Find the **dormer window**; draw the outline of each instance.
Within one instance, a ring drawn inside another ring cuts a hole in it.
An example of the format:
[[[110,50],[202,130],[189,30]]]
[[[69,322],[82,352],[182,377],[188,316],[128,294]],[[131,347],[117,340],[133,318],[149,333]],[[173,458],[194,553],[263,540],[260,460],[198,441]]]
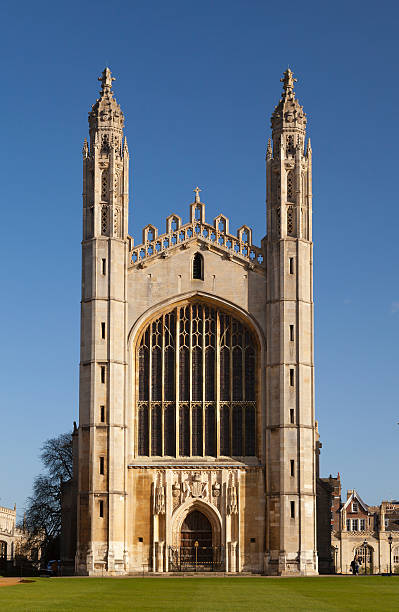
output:
[[[203,280],[204,276],[203,271],[204,273],[204,266],[203,257],[200,253],[196,253],[194,256],[192,266],[192,275],[193,279]]]

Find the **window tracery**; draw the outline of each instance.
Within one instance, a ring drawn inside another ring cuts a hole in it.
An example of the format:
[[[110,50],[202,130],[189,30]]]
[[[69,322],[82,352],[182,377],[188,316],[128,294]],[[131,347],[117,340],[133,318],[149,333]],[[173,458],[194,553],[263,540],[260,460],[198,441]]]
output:
[[[294,236],[295,233],[294,228],[294,208],[290,205],[287,210],[287,234],[290,236]]]
[[[105,204],[101,209],[101,234],[103,235],[107,235],[108,229],[108,208]]]
[[[193,302],[173,309],[150,322],[142,334],[137,353],[138,392],[137,415],[138,430],[137,439],[137,455],[152,456],[254,456],[256,452],[256,358],[255,339],[252,333],[242,322],[225,312],[211,307],[205,303]]]
[[[287,174],[287,200],[291,202],[294,202],[294,195],[295,197],[294,190],[294,174],[292,170],[290,170]]]
[[[292,156],[295,155],[295,148],[294,141],[294,137],[293,135],[289,135],[287,136],[286,145],[286,151],[288,156]]]
[[[107,202],[108,200],[109,195],[108,191],[108,170],[106,169],[102,171],[101,178],[101,200]]]

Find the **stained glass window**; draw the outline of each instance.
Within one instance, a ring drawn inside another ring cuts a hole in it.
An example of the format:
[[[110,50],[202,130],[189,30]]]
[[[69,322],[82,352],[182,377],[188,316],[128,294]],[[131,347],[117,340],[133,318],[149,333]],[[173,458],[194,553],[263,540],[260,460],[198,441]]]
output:
[[[256,452],[256,340],[249,328],[239,320],[227,313],[199,302],[192,302],[180,307],[175,308],[150,322],[142,333],[137,352],[138,399],[137,404],[137,455],[168,456],[254,456]]]

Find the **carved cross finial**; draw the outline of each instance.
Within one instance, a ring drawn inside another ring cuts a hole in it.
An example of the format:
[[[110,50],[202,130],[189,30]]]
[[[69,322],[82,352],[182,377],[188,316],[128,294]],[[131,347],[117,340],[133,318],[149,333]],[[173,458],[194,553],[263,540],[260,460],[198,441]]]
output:
[[[196,203],[200,203],[200,198],[199,194],[201,190],[198,186],[192,191],[194,191],[196,195],[195,196],[195,201]]]
[[[285,95],[292,93],[293,93],[294,87],[294,83],[297,82],[297,79],[293,77],[293,72],[289,69],[291,68],[287,68],[287,69],[284,73],[283,78],[279,80],[283,83],[283,91]]]
[[[115,79],[116,78],[112,77],[110,69],[107,66],[102,73],[102,74],[98,79],[102,84],[102,88],[101,93],[104,94],[110,93],[112,87],[112,83]]]

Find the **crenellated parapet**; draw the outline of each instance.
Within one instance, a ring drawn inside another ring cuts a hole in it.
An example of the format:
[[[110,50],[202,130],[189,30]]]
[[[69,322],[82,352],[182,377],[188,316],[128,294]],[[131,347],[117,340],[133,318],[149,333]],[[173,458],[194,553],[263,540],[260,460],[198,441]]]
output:
[[[204,247],[219,253],[226,258],[247,265],[251,268],[260,272],[265,272],[265,265],[263,249],[252,244],[252,229],[245,225],[238,228],[236,236],[229,233],[229,219],[220,213],[213,221],[213,225],[205,222],[205,204],[199,201],[198,193],[196,189],[196,200],[189,206],[190,219],[188,223],[182,224],[181,217],[175,214],[168,216],[166,220],[166,233],[159,235],[157,228],[150,224],[143,228],[142,235],[142,244],[135,246],[130,250],[129,259],[130,267],[142,267],[150,263],[159,257],[164,258],[169,256],[175,249],[186,249],[191,241],[200,241]]]

